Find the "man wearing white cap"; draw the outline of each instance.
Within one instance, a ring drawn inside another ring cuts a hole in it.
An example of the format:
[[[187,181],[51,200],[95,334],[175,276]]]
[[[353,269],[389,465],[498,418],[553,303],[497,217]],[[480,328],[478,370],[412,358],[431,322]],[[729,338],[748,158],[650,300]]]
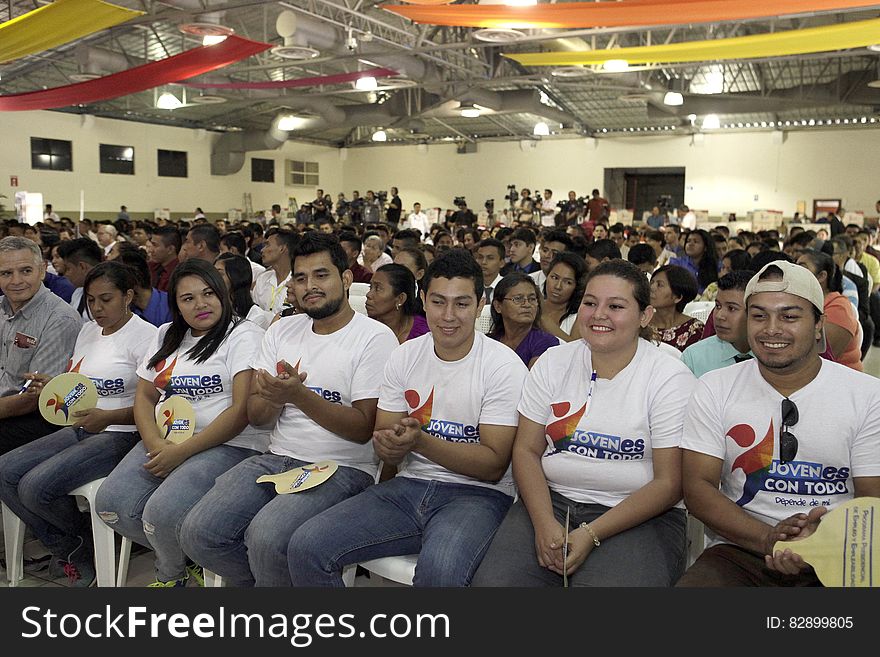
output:
[[[743,295],[748,314],[748,341],[755,358],[702,376],[691,399],[682,436],[684,498],[690,513],[705,523],[709,546],[679,581],[677,586],[819,586],[814,570],[797,553],[797,540],[813,534],[823,514],[855,496],[880,496],[880,383],[874,378],[819,357],[825,346],[822,289],[808,270],[790,262],[776,261],[765,266],[749,282]],[[791,542],[785,549],[773,549],[778,540]]]

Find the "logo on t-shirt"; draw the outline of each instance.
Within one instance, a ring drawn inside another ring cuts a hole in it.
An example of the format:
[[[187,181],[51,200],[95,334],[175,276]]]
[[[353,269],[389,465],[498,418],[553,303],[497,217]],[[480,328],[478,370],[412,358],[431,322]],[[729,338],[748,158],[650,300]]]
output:
[[[166,367],[166,360],[164,359],[156,363],[154,370],[158,373],[154,379],[154,385],[157,389],[165,391],[168,386],[172,376],[174,367],[176,364],[177,357]]]
[[[544,432],[550,449],[544,454],[545,458],[561,452],[570,453],[585,457],[606,460],[644,460],[645,444],[644,438],[633,439],[590,431],[578,430],[577,427],[586,409],[586,402],[578,411],[566,416],[571,406],[569,402],[558,402],[550,405],[554,416],[562,418],[547,425]]]
[[[750,425],[742,424],[733,426],[726,434],[741,447],[750,447],[733,461],[731,472],[741,469],[746,476],[741,497],[735,503],[743,507],[750,503],[760,491],[793,495],[810,496],[848,494],[849,467],[838,468],[808,461],[793,461],[785,463],[773,458],[776,431],[772,419],[762,440],[756,443],[756,433]],[[777,503],[787,506],[807,506],[807,502],[777,497]]]
[[[125,392],[124,379],[120,378],[112,379],[105,379],[101,377],[88,376],[95,385],[98,395],[103,397],[124,394]],[[84,360],[83,356],[74,366],[71,358],[68,362],[67,371],[72,372],[79,373]]]
[[[421,398],[418,392],[412,389],[406,390],[404,394],[405,399],[410,409],[410,416],[417,420],[422,430],[431,435],[452,442],[478,443],[480,438],[479,427],[452,421],[434,418],[432,416],[434,396],[434,388],[432,387],[425,404],[421,404]]]

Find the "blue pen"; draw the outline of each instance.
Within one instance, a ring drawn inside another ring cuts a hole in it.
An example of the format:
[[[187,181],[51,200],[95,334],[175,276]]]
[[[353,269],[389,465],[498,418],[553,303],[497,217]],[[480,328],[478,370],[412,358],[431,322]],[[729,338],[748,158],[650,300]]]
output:
[[[26,381],[20,389],[17,394],[23,394],[33,382],[34,378],[31,378]],[[36,369],[34,373],[35,374],[39,373]]]

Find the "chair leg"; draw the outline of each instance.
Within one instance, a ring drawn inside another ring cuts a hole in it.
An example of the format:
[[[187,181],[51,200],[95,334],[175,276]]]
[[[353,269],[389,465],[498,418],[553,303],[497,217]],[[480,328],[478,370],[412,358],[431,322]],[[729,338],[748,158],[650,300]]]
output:
[[[131,549],[131,541],[128,537],[122,536],[116,586],[119,587],[125,587],[127,582],[128,573]]]
[[[116,585],[115,543],[115,532],[104,523],[95,509],[94,499],[89,499],[90,512],[94,547],[94,556],[98,587],[112,587]]]
[[[205,588],[218,587],[223,587],[223,578],[219,575],[208,570],[203,568],[204,584]]]
[[[2,510],[7,581],[9,587],[16,587],[23,577],[23,554],[25,527],[24,522],[13,513],[6,505],[2,503]]]
[[[349,588],[355,586],[355,579],[357,567],[357,564],[351,564],[343,568],[342,575],[342,579],[345,587]]]

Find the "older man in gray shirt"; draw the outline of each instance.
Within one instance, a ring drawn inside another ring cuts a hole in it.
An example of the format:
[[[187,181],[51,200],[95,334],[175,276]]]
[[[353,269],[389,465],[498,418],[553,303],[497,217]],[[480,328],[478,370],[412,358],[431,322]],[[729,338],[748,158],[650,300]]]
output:
[[[0,455],[53,431],[55,427],[44,420],[37,409],[38,398],[31,394],[19,394],[29,373],[38,372],[52,377],[65,371],[81,326],[81,319],[74,309],[42,285],[45,274],[45,266],[39,246],[29,239],[12,236],[0,240],[0,318]]]

